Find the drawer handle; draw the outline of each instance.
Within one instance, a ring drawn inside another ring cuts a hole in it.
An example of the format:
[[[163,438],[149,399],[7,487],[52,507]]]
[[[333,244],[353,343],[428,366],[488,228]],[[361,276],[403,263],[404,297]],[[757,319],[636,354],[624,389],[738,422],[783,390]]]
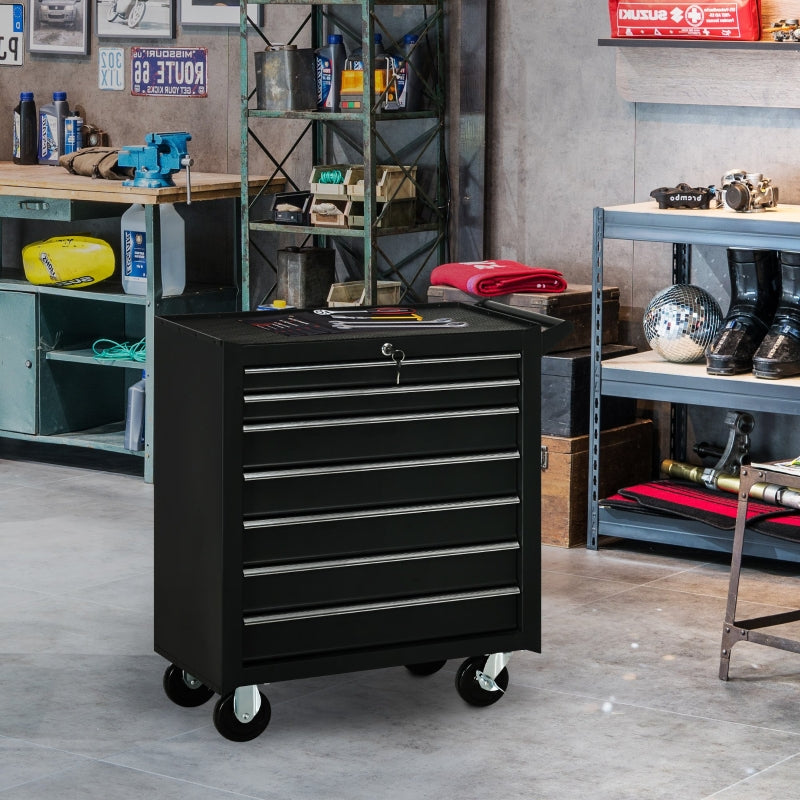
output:
[[[369,612],[376,612],[449,603],[457,603],[520,595],[520,588],[515,586],[469,592],[423,596],[393,601],[384,601],[362,604],[268,614],[243,617],[244,626],[250,626],[335,616]]]
[[[19,207],[24,210],[31,211],[47,211],[49,208],[49,203],[45,201],[25,200],[19,202]]]

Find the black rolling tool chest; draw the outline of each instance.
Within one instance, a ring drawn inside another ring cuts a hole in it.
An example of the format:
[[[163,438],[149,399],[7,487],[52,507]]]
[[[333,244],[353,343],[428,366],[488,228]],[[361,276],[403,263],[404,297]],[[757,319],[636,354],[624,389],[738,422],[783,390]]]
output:
[[[444,318],[461,327],[427,327],[414,321],[398,327],[336,331],[311,311],[195,315],[155,319],[155,467],[155,650],[171,662],[163,679],[167,696],[180,705],[197,705],[220,693],[213,719],[219,731],[228,738],[245,741],[259,734],[269,721],[269,705],[257,685],[280,680],[399,665],[421,674],[436,671],[448,658],[467,657],[455,680],[463,698],[476,705],[487,705],[503,695],[510,650],[540,650],[540,358],[569,328],[558,320],[488,303],[496,309],[447,304],[419,308],[424,320]]]

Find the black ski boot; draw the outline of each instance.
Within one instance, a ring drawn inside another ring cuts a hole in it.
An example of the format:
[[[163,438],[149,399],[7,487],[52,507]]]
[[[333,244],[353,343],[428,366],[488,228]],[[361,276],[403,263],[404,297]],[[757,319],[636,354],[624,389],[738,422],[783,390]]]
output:
[[[731,375],[751,371],[753,364],[753,356],[769,329],[780,295],[780,272],[777,253],[771,250],[753,250],[728,248],[727,252],[731,289],[731,299],[728,311],[716,336],[706,351],[707,373],[715,375]]]
[[[753,358],[753,373],[757,378],[778,379],[800,374],[800,252],[780,252],[779,257],[780,261],[782,287],[780,301],[770,329],[758,348]]]

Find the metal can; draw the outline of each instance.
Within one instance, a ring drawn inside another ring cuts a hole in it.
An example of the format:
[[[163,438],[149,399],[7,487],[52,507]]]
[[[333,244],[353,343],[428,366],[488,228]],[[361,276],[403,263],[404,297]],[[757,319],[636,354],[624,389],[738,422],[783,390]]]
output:
[[[74,152],[82,148],[83,144],[82,139],[82,128],[84,123],[83,119],[77,116],[71,116],[64,119],[64,153],[66,154]]]

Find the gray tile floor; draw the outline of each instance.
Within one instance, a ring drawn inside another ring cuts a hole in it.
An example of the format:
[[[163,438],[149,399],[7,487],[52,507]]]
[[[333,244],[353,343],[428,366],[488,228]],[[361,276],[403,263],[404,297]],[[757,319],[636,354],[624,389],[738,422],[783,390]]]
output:
[[[452,687],[456,661],[429,678],[413,678],[403,668],[275,684],[265,689],[274,710],[268,730],[252,743],[235,744],[220,737],[211,721],[212,703],[190,710],[168,702],[160,687],[165,662],[152,651],[152,487],[143,483],[136,459],[0,440],[0,796],[4,800],[260,799],[267,800],[484,800],[489,797],[532,800],[719,799],[784,800],[797,796],[800,779],[800,656],[744,643],[734,649],[730,682],[717,679],[719,639],[727,589],[725,558],[621,543],[598,551],[543,548],[543,653],[514,653],[508,696],[487,710],[467,706]],[[770,562],[751,562],[742,588],[743,612],[750,616],[795,606],[799,570]]]

